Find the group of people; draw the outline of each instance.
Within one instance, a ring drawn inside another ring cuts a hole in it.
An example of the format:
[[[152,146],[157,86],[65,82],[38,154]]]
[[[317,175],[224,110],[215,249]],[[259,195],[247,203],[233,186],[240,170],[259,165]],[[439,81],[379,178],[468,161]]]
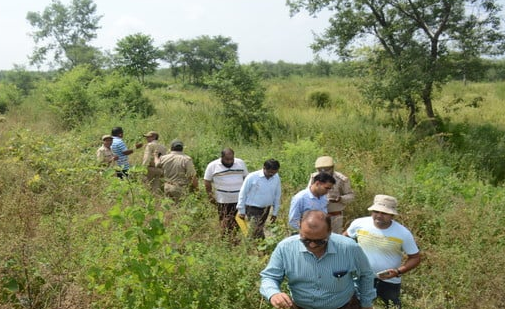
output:
[[[177,139],[173,140],[170,145],[170,151],[163,145],[159,141],[159,134],[154,131],[150,131],[142,135],[146,138],[146,142],[142,161],[142,165],[147,168],[146,181],[154,193],[158,193],[162,191],[177,202],[184,195],[187,190],[198,190],[198,181],[196,175],[196,171],[191,158],[183,152],[184,145],[183,142]],[[135,143],[135,149],[128,149],[123,140],[124,130],[120,127],[114,127],[111,131],[111,135],[106,135],[102,136],[102,145],[97,151],[97,161],[103,166],[109,168],[115,168],[117,176],[122,179],[128,176],[128,172],[130,167],[128,158],[135,150],[144,146],[144,143]],[[164,184],[161,183],[161,178],[165,180]]]
[[[355,219],[344,232],[344,209],[355,197],[348,177],[337,171],[332,156],[318,157],[315,163],[316,172],[310,175],[307,187],[293,196],[290,205],[288,223],[294,234],[278,243],[266,268],[260,273],[261,281],[260,293],[276,308],[313,309],[372,308],[373,300],[378,296],[387,307],[401,308],[400,296],[401,276],[420,264],[420,253],[412,233],[393,218],[398,214],[396,197],[380,194],[375,196],[373,204],[368,208],[371,216]],[[209,201],[217,206],[221,229],[224,236],[233,235],[237,229],[237,219],[250,221],[253,238],[265,238],[264,227],[269,217],[272,223],[276,221],[281,205],[281,180],[279,176],[280,162],[274,159],[266,160],[260,170],[249,173],[244,161],[236,157],[231,147],[221,150],[221,156],[207,165],[203,179]],[[183,143],[179,140],[172,140],[169,151],[158,142],[159,134],[151,131],[143,135],[147,140],[142,163],[147,169],[146,179],[154,192],[161,189],[161,178],[165,181],[163,187],[165,195],[177,201],[187,192],[198,189],[198,181],[192,159],[183,152]],[[96,153],[100,163],[109,167],[117,166],[117,174],[119,178],[128,177],[128,156],[135,150],[127,148],[123,141],[123,129],[115,126],[111,133],[102,137],[103,144]],[[287,280],[290,295],[283,292],[281,287],[283,280]],[[135,148],[141,148],[144,144],[138,143]]]

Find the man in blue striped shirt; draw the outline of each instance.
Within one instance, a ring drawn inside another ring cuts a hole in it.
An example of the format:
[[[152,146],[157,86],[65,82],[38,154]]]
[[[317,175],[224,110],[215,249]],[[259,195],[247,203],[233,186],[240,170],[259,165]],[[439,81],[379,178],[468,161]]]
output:
[[[111,134],[113,137],[113,141],[111,147],[113,153],[118,156],[117,164],[121,170],[117,172],[117,176],[122,179],[124,176],[128,177],[129,163],[128,156],[132,154],[135,151],[132,149],[128,149],[126,145],[123,140],[123,131],[122,127],[114,127],[111,132]],[[144,145],[141,143],[137,143],[135,146],[136,149],[140,148]]]
[[[321,210],[309,210],[302,215],[300,234],[289,237],[279,243],[273,253],[267,266],[261,273],[261,282],[260,293],[276,308],[323,309],[342,309],[359,308],[358,302],[362,308],[372,309],[372,302],[377,295],[373,286],[374,276],[367,258],[357,243],[341,235],[331,233],[331,219]],[[280,285],[286,277],[291,296],[281,291]]]

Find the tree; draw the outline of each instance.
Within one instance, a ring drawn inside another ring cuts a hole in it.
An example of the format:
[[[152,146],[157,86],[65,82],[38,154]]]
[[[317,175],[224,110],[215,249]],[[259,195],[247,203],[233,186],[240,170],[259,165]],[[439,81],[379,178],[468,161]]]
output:
[[[52,53],[52,59],[47,64],[51,67],[55,66],[65,69],[70,69],[81,64],[90,64],[96,66],[101,54],[99,50],[89,45],[89,42],[96,37],[96,32],[99,28],[98,23],[102,16],[96,15],[96,4],[91,0],[73,0],[69,6],[65,6],[59,0],[53,0],[51,4],[44,9],[43,13],[33,12],[28,12],[26,17],[32,27],[38,29],[31,33],[36,45],[30,59],[30,64],[39,66],[47,62],[48,55]]]
[[[139,33],[131,35],[129,35],[117,42],[115,50],[117,53],[116,65],[126,72],[129,75],[134,76],[142,83],[144,83],[145,76],[154,73],[159,65],[157,61],[160,56],[160,52],[153,44],[154,40],[150,36]]]
[[[223,130],[230,135],[229,137],[238,140],[244,140],[251,141],[259,137],[260,129],[264,123],[269,121],[269,116],[267,111],[263,104],[265,97],[265,87],[261,85],[259,78],[254,73],[251,68],[239,65],[235,62],[230,62],[225,64],[221,70],[208,79],[207,84],[212,91],[221,102],[222,106],[221,114],[229,125],[229,130]]]
[[[307,10],[312,16],[323,10],[328,10],[333,13],[329,26],[322,35],[317,36],[313,46],[314,50],[329,49],[336,52],[343,58],[353,57],[352,50],[358,41],[372,46],[367,56],[371,63],[373,81],[363,88],[367,97],[379,102],[389,102],[390,106],[399,103],[409,110],[408,124],[412,129],[417,123],[418,104],[423,104],[427,116],[433,124],[437,124],[432,104],[432,97],[435,87],[442,84],[449,75],[450,51],[459,51],[468,62],[480,55],[500,54],[504,52],[504,34],[500,27],[500,7],[497,0],[311,0],[287,0],[293,15],[303,9]]]
[[[203,83],[204,78],[211,75],[222,68],[224,64],[230,61],[238,62],[238,57],[237,53],[238,45],[229,38],[221,36],[210,37],[204,35],[192,40],[180,40],[176,42],[168,41],[163,47],[163,54],[162,58],[169,63],[174,77],[182,73],[183,78],[188,77],[190,83],[197,84]]]

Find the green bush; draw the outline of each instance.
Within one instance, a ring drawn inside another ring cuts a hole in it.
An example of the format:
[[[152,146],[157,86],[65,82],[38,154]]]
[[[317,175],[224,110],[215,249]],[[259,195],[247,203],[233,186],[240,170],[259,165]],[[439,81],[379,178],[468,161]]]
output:
[[[14,85],[10,84],[0,83],[0,114],[3,114],[8,111],[11,106],[15,106],[20,104],[22,100],[22,96],[21,93],[18,88]]]
[[[311,104],[318,108],[327,108],[331,105],[331,100],[330,93],[326,91],[314,91],[309,94],[308,99]]]
[[[120,118],[129,117],[137,117],[145,118],[153,115],[155,111],[154,106],[144,94],[144,88],[138,81],[131,77],[124,76],[117,72],[114,72],[97,79],[90,85],[89,90],[90,94],[96,99],[96,109],[108,114],[112,113],[116,117]]]

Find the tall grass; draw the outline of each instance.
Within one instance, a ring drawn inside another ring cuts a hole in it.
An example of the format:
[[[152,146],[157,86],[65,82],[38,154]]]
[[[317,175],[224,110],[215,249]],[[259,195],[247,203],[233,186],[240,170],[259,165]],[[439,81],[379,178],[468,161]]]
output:
[[[363,104],[352,80],[290,78],[267,82],[266,106],[274,112],[281,125],[272,127],[271,137],[248,143],[228,140],[226,120],[219,116],[220,104],[204,90],[179,86],[149,89],[146,94],[156,107],[156,114],[147,119],[122,119],[114,115],[101,115],[71,131],[64,130],[53,115],[36,96],[30,97],[20,106],[10,111],[0,126],[0,195],[1,279],[0,308],[175,308],[270,308],[258,293],[259,272],[265,265],[274,244],[288,234],[287,219],[290,198],[306,185],[316,157],[329,154],[337,160],[337,169],[351,178],[357,200],[346,209],[346,222],[366,214],[374,195],[382,193],[399,197],[401,214],[397,219],[413,231],[422,251],[423,261],[419,267],[403,277],[403,308],[505,308],[502,270],[505,265],[504,167],[502,103],[505,96],[505,83],[464,84],[455,82],[445,86],[435,100],[435,109],[446,122],[446,133],[431,136],[422,131],[406,132],[397,120],[404,118],[404,110],[390,114]],[[203,187],[177,207],[168,199],[152,196],[142,182],[144,169],[136,167],[142,160],[142,150],[136,151],[129,157],[133,167],[131,181],[121,182],[108,173],[100,174],[94,162],[101,135],[109,133],[113,126],[123,126],[127,145],[144,140],[142,134],[151,130],[159,131],[162,143],[168,145],[173,138],[180,138],[185,144],[185,152],[192,156],[200,178],[208,162],[216,158],[223,147],[233,147],[237,157],[245,160],[250,171],[260,169],[265,160],[272,157],[280,160],[283,189],[282,206],[278,222],[267,227],[270,237],[260,244],[243,239],[236,246],[221,238],[216,211],[206,198]],[[326,109],[314,106],[308,98],[314,90],[330,93],[331,103]]]

